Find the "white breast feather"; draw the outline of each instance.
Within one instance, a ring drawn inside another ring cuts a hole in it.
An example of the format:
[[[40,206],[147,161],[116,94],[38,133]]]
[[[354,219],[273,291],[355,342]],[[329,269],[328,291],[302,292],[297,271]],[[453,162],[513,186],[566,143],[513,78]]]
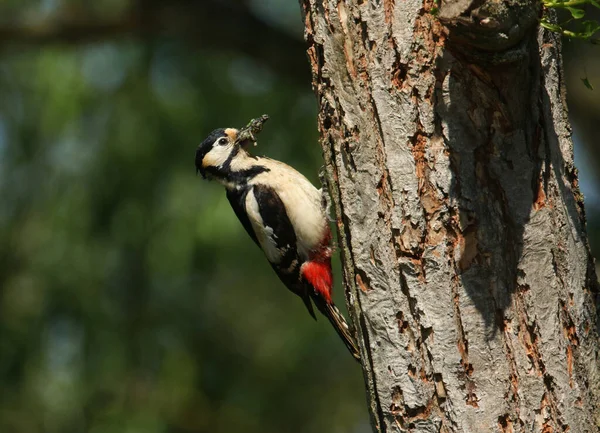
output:
[[[247,193],[245,205],[247,214],[258,241],[267,258],[270,262],[275,264],[280,262],[282,252],[277,247],[275,240],[275,236],[272,227],[264,226],[260,213],[258,204],[253,189]]]
[[[310,251],[316,248],[323,239],[328,223],[321,202],[321,193],[301,173],[282,163],[261,157],[260,164],[270,168],[270,172],[256,176],[250,183],[255,184],[265,184],[273,188],[283,202],[290,221],[295,229],[297,240],[297,249],[300,257],[307,258]]]

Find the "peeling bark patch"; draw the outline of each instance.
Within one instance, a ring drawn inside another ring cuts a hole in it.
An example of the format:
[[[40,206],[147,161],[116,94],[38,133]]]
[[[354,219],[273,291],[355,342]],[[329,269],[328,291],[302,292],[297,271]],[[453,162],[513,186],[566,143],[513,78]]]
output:
[[[447,397],[447,394],[446,389],[443,382],[442,375],[438,373],[437,372],[434,376],[435,389],[439,404],[443,404]]]
[[[346,66],[347,70],[351,77],[355,79],[357,77],[357,73],[354,62],[354,53],[352,37],[348,28],[348,16],[346,8],[344,1],[340,1],[337,6],[338,15],[342,30],[344,34],[344,42],[343,49],[346,61]]]
[[[392,392],[391,399],[392,403],[390,407],[390,411],[393,413],[396,412],[400,412],[401,407],[404,403],[404,399],[402,393],[402,391],[400,387],[393,387]]]
[[[366,293],[370,291],[371,289],[366,282],[363,281],[363,277],[361,276],[361,272],[357,272],[356,275],[356,282],[358,286],[363,293]]]
[[[579,344],[579,338],[577,334],[577,330],[570,314],[567,305],[563,302],[561,302],[561,316],[564,336],[567,341],[566,346],[566,354],[567,370],[569,377],[569,385],[572,389],[574,385],[573,380],[574,351]]]
[[[520,386],[519,376],[517,363],[515,358],[516,354],[514,349],[512,346],[512,340],[511,335],[513,331],[512,328],[512,321],[502,316],[502,325],[501,329],[503,333],[503,344],[509,369],[510,371],[508,389],[504,395],[504,399],[521,424],[520,418],[521,406],[520,398],[519,394]],[[508,427],[508,421],[512,423],[508,414],[499,417],[499,424],[503,425],[502,420],[506,420],[505,431]]]
[[[401,311],[397,313],[396,318],[398,322],[399,333],[403,334],[406,332],[409,327],[409,325],[408,321],[404,320],[404,316],[402,312]]]
[[[525,348],[526,354],[530,362],[534,372],[541,377],[545,374],[545,368],[537,345],[538,339],[538,333],[535,329],[535,323],[528,325],[524,317],[519,329],[519,336],[521,341]]]
[[[457,348],[461,358],[460,363],[461,369],[461,375],[459,372],[459,377],[463,383],[461,387],[465,393],[465,403],[470,406],[474,407],[478,407],[476,391],[476,385],[472,378],[474,369],[472,364],[469,362],[468,345],[468,340],[464,331],[459,304],[458,285],[458,281],[455,277],[453,284],[453,295],[454,315],[458,332]]]
[[[406,320],[402,311],[399,311],[396,315],[396,321],[397,319],[399,334],[406,335],[407,339],[406,350],[411,353],[415,352],[417,344],[414,333],[411,328],[408,320]],[[417,377],[416,372],[416,368],[410,363],[407,373],[411,376],[415,378]],[[426,375],[422,369],[421,372],[420,380],[427,381]]]
[[[567,305],[561,301],[561,308],[563,315],[563,329],[566,336],[571,345],[575,347],[579,345],[579,338],[577,334],[577,330],[572,318],[570,314]]]
[[[576,207],[581,222],[585,224],[585,217],[584,198],[579,188],[578,171],[573,162],[569,161],[571,162],[566,163],[564,168],[566,176],[575,199]]]
[[[504,433],[512,433],[514,432],[513,428],[513,424],[508,414],[507,414],[500,416],[498,419],[498,426],[501,432]]]
[[[408,71],[407,69],[407,65],[401,63],[399,58],[397,57],[392,69],[394,71],[391,79],[392,88],[399,90],[403,90],[403,84],[406,80]]]
[[[419,406],[414,408],[410,407],[405,404],[401,406],[397,406],[393,403],[394,411],[391,412],[394,416],[398,426],[402,429],[409,429],[412,431],[417,425],[419,421],[429,418],[434,408],[435,402],[433,398],[429,400],[426,406]],[[443,431],[442,429],[437,431]]]
[[[415,173],[419,181],[419,191],[423,208],[425,212],[426,218],[431,219],[437,211],[441,209],[444,204],[442,201],[437,198],[436,190],[429,180],[429,169],[426,154],[426,148],[429,142],[429,138],[425,136],[421,133],[417,133],[414,139],[412,149],[411,149],[415,163]]]
[[[573,376],[572,378],[573,370],[573,346],[569,345],[568,344],[566,348],[567,364],[567,369],[569,377],[569,385],[572,389],[573,387]]]
[[[388,181],[389,173],[385,170],[384,170],[379,181],[376,186],[376,190],[381,202],[381,207],[388,212],[384,212],[382,216],[388,227],[390,223],[390,213],[394,206],[394,201],[391,192],[391,188]],[[383,155],[378,152],[378,160],[381,158],[383,161],[385,159]]]
[[[560,414],[548,391],[542,397],[539,408],[535,411],[537,415],[536,417],[538,422],[541,427],[541,433],[567,432],[571,429],[567,424],[563,424],[559,418]]]
[[[427,65],[436,59],[437,55],[444,46],[446,42],[447,32],[446,28],[436,19],[435,19],[431,13],[432,8],[436,6],[436,0],[424,0],[423,7],[420,11],[415,22],[415,33],[421,37],[420,41],[423,45],[423,50],[417,50],[417,55],[416,60],[418,65],[421,65],[423,71],[427,73],[431,73]]]
[[[392,22],[393,14],[394,12],[395,0],[383,0],[384,6],[384,11],[385,21],[388,26],[391,26]]]
[[[458,233],[458,238],[460,250],[460,258],[458,264],[460,271],[463,272],[470,268],[473,262],[479,254],[476,226],[471,225],[463,234]]]
[[[315,45],[310,47],[308,48],[307,53],[313,76],[318,76],[320,71],[319,63]]]
[[[533,206],[534,210],[538,211],[546,206],[546,195],[544,190],[545,188],[545,184],[544,180],[541,176],[539,180],[537,183],[537,188],[536,193],[534,198],[534,202]]]
[[[530,372],[541,378],[546,389],[541,402],[540,407],[536,412],[538,415],[538,421],[542,426],[542,431],[546,428],[552,428],[563,425],[568,428],[568,425],[563,423],[560,412],[557,405],[558,398],[555,394],[555,389],[554,378],[548,371],[542,357],[539,342],[541,333],[535,320],[531,320],[528,316],[524,305],[525,303],[524,298],[530,290],[520,290],[516,292],[515,301],[515,310],[519,317],[518,334],[519,339],[524,347],[531,366]]]

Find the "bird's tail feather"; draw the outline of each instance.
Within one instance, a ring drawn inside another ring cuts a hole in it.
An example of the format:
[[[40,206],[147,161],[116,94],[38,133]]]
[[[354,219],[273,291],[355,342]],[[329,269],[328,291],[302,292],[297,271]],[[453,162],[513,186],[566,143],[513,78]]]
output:
[[[353,357],[360,362],[360,354],[356,342],[352,336],[348,325],[344,317],[337,308],[333,302],[328,302],[319,296],[314,296],[313,301],[321,313],[327,317],[340,337],[343,341]]]

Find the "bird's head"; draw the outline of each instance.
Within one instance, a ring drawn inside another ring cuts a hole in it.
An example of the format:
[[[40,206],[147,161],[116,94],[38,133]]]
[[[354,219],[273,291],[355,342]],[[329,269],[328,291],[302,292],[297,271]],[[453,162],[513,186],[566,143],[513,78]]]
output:
[[[236,160],[247,156],[245,149],[247,142],[237,143],[239,130],[232,128],[225,129],[217,129],[211,132],[208,136],[198,147],[196,151],[195,163],[197,171],[201,174],[203,178],[210,177],[219,177],[219,174],[224,175],[230,171],[233,163],[235,165]]]

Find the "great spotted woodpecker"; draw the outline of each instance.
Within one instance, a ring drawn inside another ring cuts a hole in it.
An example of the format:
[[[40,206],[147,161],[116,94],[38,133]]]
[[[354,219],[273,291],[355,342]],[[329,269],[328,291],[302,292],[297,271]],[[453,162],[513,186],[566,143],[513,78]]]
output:
[[[332,301],[331,231],[329,226],[326,205],[323,204],[321,191],[315,188],[304,176],[288,165],[265,157],[251,156],[246,149],[249,139],[238,143],[238,129],[229,128],[214,130],[197,148],[195,159],[196,168],[203,178],[214,179],[225,187],[227,197],[236,215],[251,238],[263,251],[275,272],[288,289],[301,298],[312,317],[316,319],[311,300],[322,314],[327,317],[353,356],[359,361],[359,352],[345,320]]]

